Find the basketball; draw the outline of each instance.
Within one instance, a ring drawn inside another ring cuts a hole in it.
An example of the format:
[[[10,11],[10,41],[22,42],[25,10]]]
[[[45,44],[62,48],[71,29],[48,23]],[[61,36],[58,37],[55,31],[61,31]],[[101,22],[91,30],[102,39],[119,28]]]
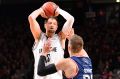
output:
[[[47,2],[43,4],[42,8],[45,13],[46,16],[48,17],[55,16],[55,12],[58,6],[53,2]]]

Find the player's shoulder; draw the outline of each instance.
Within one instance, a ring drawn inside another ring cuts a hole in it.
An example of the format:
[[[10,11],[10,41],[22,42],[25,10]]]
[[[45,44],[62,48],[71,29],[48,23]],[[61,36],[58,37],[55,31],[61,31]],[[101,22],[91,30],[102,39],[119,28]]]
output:
[[[62,63],[63,61],[63,64],[67,64],[70,65],[74,63],[74,61],[70,58],[65,58],[67,59],[63,59]]]
[[[61,64],[64,65],[70,60],[68,58],[64,58],[60,60],[57,64]]]
[[[41,32],[40,36],[38,40],[38,41],[44,39],[46,36],[47,35],[43,32]]]

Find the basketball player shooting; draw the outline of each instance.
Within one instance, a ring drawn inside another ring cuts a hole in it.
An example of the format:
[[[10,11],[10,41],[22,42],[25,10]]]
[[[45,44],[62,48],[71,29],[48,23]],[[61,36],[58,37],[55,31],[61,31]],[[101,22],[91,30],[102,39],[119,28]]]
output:
[[[33,52],[35,61],[34,66],[34,79],[63,79],[62,75],[62,71],[57,71],[56,73],[45,76],[40,76],[37,74],[38,66],[39,59],[45,42],[49,39],[50,39],[51,43],[51,49],[52,49],[46,56],[46,60],[45,64],[48,65],[52,63],[56,63],[55,64],[60,60],[64,58],[64,51],[65,45],[66,35],[68,35],[73,25],[74,21],[74,17],[64,10],[63,10],[56,5],[55,3],[51,2],[47,2],[43,4],[43,6],[36,10],[31,13],[28,18],[30,26],[30,29],[35,40],[35,43],[33,47]],[[66,21],[63,26],[61,32],[57,34],[55,33],[58,27],[58,23],[55,17],[59,15],[60,14]],[[46,19],[44,26],[45,30],[46,28],[46,32],[44,34],[40,28],[41,27],[37,21],[36,18],[41,15],[43,18],[47,18]]]

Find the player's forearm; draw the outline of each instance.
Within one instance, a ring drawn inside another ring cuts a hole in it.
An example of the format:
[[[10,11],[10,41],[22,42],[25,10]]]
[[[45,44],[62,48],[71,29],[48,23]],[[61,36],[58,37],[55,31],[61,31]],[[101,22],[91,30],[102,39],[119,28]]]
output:
[[[66,35],[67,35],[71,32],[70,31],[72,28],[74,21],[74,17],[67,12],[63,10],[58,8],[59,14],[63,16],[66,20],[65,24],[63,25],[62,32]]]
[[[66,20],[73,23],[74,21],[74,17],[67,12],[59,8],[59,14],[63,16]]]
[[[39,60],[38,67],[37,74],[41,76],[45,76],[49,74],[51,74],[57,72],[55,65],[56,64],[51,64],[47,66],[45,66],[45,60],[46,60],[45,56],[42,55],[42,57],[41,55]]]
[[[36,10],[32,12],[29,16],[30,17],[33,19],[35,19],[40,15],[41,11],[40,7],[39,9]]]

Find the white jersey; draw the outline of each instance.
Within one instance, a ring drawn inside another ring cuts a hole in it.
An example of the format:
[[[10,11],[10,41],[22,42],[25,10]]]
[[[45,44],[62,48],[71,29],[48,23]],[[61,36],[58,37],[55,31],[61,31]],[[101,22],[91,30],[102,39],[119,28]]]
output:
[[[45,76],[40,76],[37,74],[38,64],[39,60],[43,45],[44,45],[44,43],[47,39],[46,35],[44,34],[46,33],[41,33],[41,37],[38,43],[34,45],[33,50],[34,57],[35,61],[34,66],[34,79],[63,79],[62,75],[62,71],[59,71],[53,74],[52,74]],[[60,60],[64,58],[64,51],[61,45],[59,37],[57,34],[54,34],[52,38],[51,39],[51,47],[54,49],[47,55],[46,60],[47,58],[45,65],[52,64],[50,63],[55,63],[55,64]]]

